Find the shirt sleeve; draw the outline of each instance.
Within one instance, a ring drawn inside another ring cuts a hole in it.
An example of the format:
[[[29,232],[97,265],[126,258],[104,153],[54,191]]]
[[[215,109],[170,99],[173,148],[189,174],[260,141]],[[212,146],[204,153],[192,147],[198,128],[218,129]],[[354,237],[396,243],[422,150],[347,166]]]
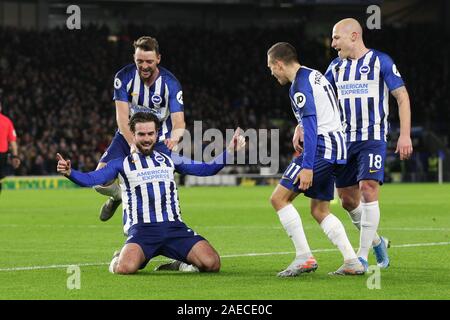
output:
[[[334,88],[336,88],[334,76],[333,69],[336,65],[333,60],[333,62],[331,62],[326,71],[324,75],[325,77],[328,81],[333,87]]]
[[[313,169],[314,165],[317,145],[317,119],[316,115],[310,115],[303,118],[304,132],[303,157],[302,168],[309,169]]]
[[[171,153],[171,158],[174,163],[176,171],[182,174],[187,174],[197,176],[210,176],[214,175],[224,168],[230,156],[225,150],[224,152],[210,162],[203,162],[195,161],[189,158],[183,157],[176,153]]]
[[[78,185],[85,187],[92,187],[98,185],[104,184],[116,178],[122,165],[123,159],[116,159],[107,163],[107,165],[101,169],[85,173],[72,169],[70,176],[68,176],[69,179]]]
[[[16,141],[17,138],[15,129],[12,122],[10,120],[9,123],[9,127],[8,134],[7,138],[8,142],[12,142]]]
[[[293,104],[292,105],[298,121],[300,124],[303,120],[301,118],[312,115],[316,115],[316,109],[315,102],[311,85],[307,84],[301,85],[298,83],[295,84],[294,93],[292,99]]]
[[[183,94],[181,86],[177,79],[169,79],[171,80],[166,83],[168,83],[169,93],[169,109],[171,113],[182,112],[184,111],[183,96]]]
[[[402,79],[400,74],[395,64],[391,58],[391,57],[386,54],[382,54],[384,55],[380,55],[381,73],[389,89],[389,91],[392,91],[404,85],[403,79]]]
[[[127,87],[126,89],[127,84],[130,79],[129,78],[124,70],[120,70],[115,76],[114,81],[114,93],[113,100],[116,101],[121,101],[128,102],[128,96]]]

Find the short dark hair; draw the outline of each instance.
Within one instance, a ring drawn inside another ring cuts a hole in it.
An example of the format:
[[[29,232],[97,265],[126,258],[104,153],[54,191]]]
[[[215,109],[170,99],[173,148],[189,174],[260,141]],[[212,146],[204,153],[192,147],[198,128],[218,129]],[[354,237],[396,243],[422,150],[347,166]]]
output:
[[[267,51],[267,55],[272,59],[275,60],[279,60],[287,64],[293,63],[294,62],[298,62],[298,57],[296,49],[290,44],[286,42],[279,42],[275,44]]]
[[[138,112],[133,115],[129,120],[129,126],[132,133],[135,133],[135,127],[137,123],[139,123],[154,122],[156,131],[158,131],[160,126],[160,124],[159,120],[156,115],[153,114],[149,112]]]
[[[145,51],[154,51],[158,55],[160,54],[158,41],[154,38],[149,36],[143,36],[133,42],[133,45],[135,49],[139,48]]]

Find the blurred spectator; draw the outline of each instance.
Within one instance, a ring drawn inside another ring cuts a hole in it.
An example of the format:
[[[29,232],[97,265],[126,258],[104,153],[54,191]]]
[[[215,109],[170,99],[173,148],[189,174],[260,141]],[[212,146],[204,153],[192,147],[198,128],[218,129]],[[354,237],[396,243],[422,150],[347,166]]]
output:
[[[169,27],[157,30],[150,26],[127,26],[115,42],[108,42],[109,31],[106,27],[90,26],[75,32],[59,29],[43,31],[27,31],[10,28],[0,28],[1,53],[0,57],[0,87],[5,102],[9,107],[8,116],[14,119],[23,163],[18,174],[55,174],[55,150],[69,150],[64,156],[72,159],[74,165],[83,170],[93,170],[116,130],[114,107],[112,100],[114,72],[124,65],[132,62],[132,41],[143,35],[155,35],[163,49],[161,65],[172,70],[183,85],[187,129],[193,133],[193,122],[203,120],[203,129],[216,128],[223,130],[239,126],[244,129],[255,128],[280,128],[280,171],[288,164],[293,154],[291,139],[296,122],[291,110],[286,88],[274,85],[275,80],[267,69],[266,51],[274,42],[285,41],[292,43],[298,50],[300,63],[324,72],[336,53],[326,45],[325,37],[310,40],[304,32],[305,24],[267,29],[249,27],[242,29],[218,31],[195,27]],[[367,45],[388,52],[396,62],[411,95],[412,116],[413,124],[437,131],[440,135],[449,137],[450,112],[442,110],[450,108],[449,59],[450,38],[434,26],[408,26],[400,29],[384,26],[382,30],[365,32]],[[392,100],[390,116],[394,125],[398,122],[397,105]],[[426,39],[427,46],[417,39]]]

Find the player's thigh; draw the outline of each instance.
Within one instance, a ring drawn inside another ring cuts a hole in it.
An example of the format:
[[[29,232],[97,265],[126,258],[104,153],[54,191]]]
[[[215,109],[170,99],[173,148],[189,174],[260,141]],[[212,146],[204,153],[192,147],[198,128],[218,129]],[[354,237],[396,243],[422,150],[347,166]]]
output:
[[[136,272],[145,261],[146,260],[144,252],[142,248],[139,244],[135,243],[127,243],[122,249],[119,256],[118,262],[118,266],[122,267],[130,272]]]
[[[336,175],[336,171],[340,166],[334,163],[331,163],[322,158],[317,157],[314,164],[313,171],[313,181],[311,187],[304,191],[305,196],[309,198],[324,201],[331,201],[334,197],[334,187]]]
[[[139,247],[142,252],[142,255],[140,260],[139,269],[145,268],[149,261],[155,256],[159,255],[164,242],[164,235],[166,232],[166,226],[162,223],[148,223],[150,224],[137,225],[133,225],[128,231],[128,237],[124,248],[128,246],[137,249]]]
[[[358,184],[358,172],[359,168],[358,163],[358,152],[356,142],[347,145],[347,163],[339,168],[336,174],[336,186],[339,190],[347,187],[354,186]]]

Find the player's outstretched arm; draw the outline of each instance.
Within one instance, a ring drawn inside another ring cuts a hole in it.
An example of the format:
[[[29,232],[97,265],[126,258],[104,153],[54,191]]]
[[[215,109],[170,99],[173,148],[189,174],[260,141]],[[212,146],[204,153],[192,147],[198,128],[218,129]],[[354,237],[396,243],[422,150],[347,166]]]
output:
[[[242,150],[245,146],[245,139],[240,133],[241,128],[237,128],[231,140],[226,149],[226,151],[221,154],[210,162],[203,162],[195,161],[185,157],[182,157],[175,153],[172,153],[171,157],[174,162],[176,170],[180,173],[184,174],[188,174],[198,176],[209,176],[214,175],[222,169],[226,164],[227,158],[235,152],[233,151],[238,151]]]
[[[94,171],[85,173],[72,169],[70,160],[66,160],[60,155],[62,154],[57,153],[56,157],[58,161],[57,166],[57,172],[62,174],[75,183],[81,186],[86,187],[91,187],[97,185],[101,185],[106,183],[116,178],[119,171],[118,170],[119,165],[122,163],[122,160],[118,159],[110,161],[106,166],[99,170]]]
[[[400,160],[404,160],[409,158],[413,151],[412,143],[410,135],[411,129],[411,116],[410,101],[408,93],[405,86],[403,86],[396,89],[391,92],[395,98],[397,102],[399,108],[400,130],[400,134],[395,153],[400,153]]]

